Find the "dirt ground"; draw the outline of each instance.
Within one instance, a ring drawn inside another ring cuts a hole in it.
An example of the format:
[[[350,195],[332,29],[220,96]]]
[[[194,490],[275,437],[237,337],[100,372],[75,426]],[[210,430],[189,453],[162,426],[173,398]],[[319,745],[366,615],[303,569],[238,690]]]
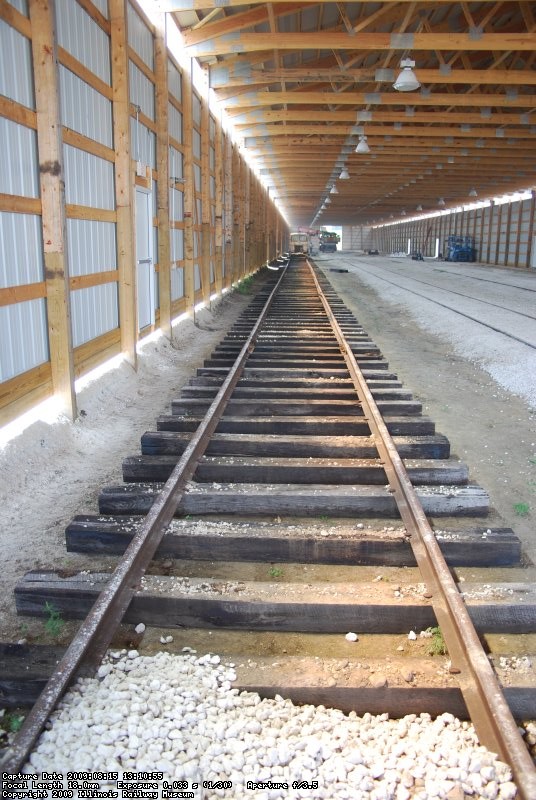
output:
[[[195,328],[190,321],[179,332],[173,348],[163,339],[146,347],[136,374],[122,367],[114,374],[109,374],[84,391],[79,401],[87,414],[73,425],[64,421],[49,426],[39,422],[0,452],[1,503],[0,514],[0,537],[5,555],[2,573],[0,640],[52,642],[42,621],[16,617],[12,591],[19,577],[31,568],[80,570],[95,566],[94,560],[64,551],[63,530],[75,513],[95,513],[98,491],[104,484],[119,482],[122,457],[139,452],[139,436],[153,427],[159,413],[168,413],[172,398],[222,337],[243,308],[245,299],[234,295],[213,312],[203,311]],[[536,541],[533,509],[525,518],[515,514],[514,504],[525,501],[534,509],[536,482],[536,414],[525,403],[501,389],[484,371],[455,353],[449,344],[419,327],[403,305],[391,304],[353,277],[325,271],[336,290],[369,333],[404,384],[423,404],[423,412],[435,421],[437,431],[450,438],[452,452],[469,465],[472,480],[482,485],[490,494],[495,513],[492,524],[512,526],[522,540],[526,572],[515,570],[515,580],[534,580],[533,562],[536,558]],[[174,632],[174,649],[187,645],[219,652],[232,647],[216,632]],[[267,656],[274,652],[273,635],[260,634],[253,643],[249,635],[241,634],[245,653]],[[289,634],[285,653],[298,656],[309,655],[311,638]],[[331,641],[326,652],[343,659],[354,652],[341,636],[336,652]],[[99,569],[111,570],[115,559],[101,558]],[[206,561],[203,574],[217,576],[217,567]],[[402,643],[393,637],[389,647],[395,657]],[[466,570],[466,580],[479,578],[478,570]],[[528,638],[519,651],[536,650]],[[68,624],[63,631],[66,638],[76,624]],[[160,386],[158,403],[154,402],[154,386]],[[50,485],[59,485],[60,491],[50,493]]]
[[[336,290],[381,350],[391,369],[423,405],[423,412],[434,420],[437,432],[446,435],[450,442],[452,455],[456,455],[470,467],[470,480],[483,486],[490,495],[491,505],[506,525],[512,527],[521,539],[527,565],[536,562],[536,531],[534,523],[536,508],[536,410],[503,389],[473,362],[455,353],[451,344],[418,326],[404,305],[389,303],[353,275],[328,271],[336,263],[325,261],[325,273]],[[513,507],[521,502],[530,506],[529,514],[520,517]]]

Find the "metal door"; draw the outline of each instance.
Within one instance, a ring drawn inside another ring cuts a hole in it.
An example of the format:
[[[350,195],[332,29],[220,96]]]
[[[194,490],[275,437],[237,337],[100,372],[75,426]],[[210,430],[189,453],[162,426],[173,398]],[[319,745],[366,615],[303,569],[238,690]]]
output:
[[[137,273],[137,297],[138,331],[155,323],[155,317],[154,270],[152,248],[152,210],[151,193],[136,187],[136,251]]]

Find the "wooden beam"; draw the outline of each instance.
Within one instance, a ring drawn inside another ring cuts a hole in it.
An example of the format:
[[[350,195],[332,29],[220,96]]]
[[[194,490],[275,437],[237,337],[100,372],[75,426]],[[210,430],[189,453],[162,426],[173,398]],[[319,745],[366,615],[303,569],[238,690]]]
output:
[[[206,11],[207,9],[220,8],[222,0],[189,0],[188,5],[188,10],[201,10]],[[157,4],[160,9],[167,12],[184,11],[184,3],[179,2],[179,0],[157,0]],[[225,0],[225,7],[240,7],[244,5],[243,0]],[[251,0],[247,5],[252,5],[265,4],[266,0]],[[303,3],[309,5],[318,5],[320,0],[302,0]],[[438,0],[434,5],[443,4],[451,4],[451,0]],[[286,3],[288,0],[271,0],[273,4]],[[323,0],[323,4],[334,3],[340,2],[338,0]],[[414,0],[396,0],[397,3],[409,3],[414,2]],[[497,0],[480,0],[485,3],[495,3]]]
[[[193,316],[195,303],[194,258],[194,237],[193,218],[195,201],[194,169],[193,156],[193,120],[192,97],[192,80],[190,71],[184,70],[182,84],[183,115],[184,167],[184,292],[186,314]]]
[[[223,243],[224,239],[223,232],[224,190],[223,144],[223,132],[221,124],[219,120],[215,120],[215,140],[214,144],[215,156],[215,288],[217,295],[221,294],[223,287]]]
[[[314,67],[303,67],[268,69],[253,69],[241,72],[228,66],[214,65],[209,68],[211,87],[215,89],[217,96],[225,99],[224,87],[243,87],[282,82],[325,82],[341,84],[348,83],[392,83],[396,76],[386,71],[377,75],[375,68],[341,69]],[[534,70],[524,69],[514,69],[510,70],[494,68],[488,70],[470,69],[453,69],[442,72],[437,69],[415,68],[414,72],[421,84],[470,85],[476,84],[487,85],[536,85],[536,74]]]
[[[236,98],[227,104],[230,115],[234,117],[233,109],[241,109],[238,113],[242,114],[245,107],[253,110],[257,107],[287,104],[312,105],[326,106],[330,105],[375,106],[391,105],[400,106],[410,106],[485,107],[525,108],[532,111],[534,107],[534,95],[530,94],[509,97],[506,93],[500,94],[469,94],[435,93],[427,96],[419,93],[406,94],[402,95],[396,92],[382,93],[349,92],[342,94],[336,94],[331,91],[306,91],[268,92],[250,92],[252,93]]]
[[[166,42],[166,14],[160,14],[157,21],[155,36],[156,117],[157,133],[157,161],[158,177],[157,200],[158,233],[159,295],[159,324],[163,333],[168,339],[172,339],[171,310],[171,267],[169,205],[169,161],[168,78],[168,58]]]
[[[209,157],[210,139],[208,84],[206,94],[200,98],[201,102],[201,200],[202,204],[201,233],[201,244],[200,263],[202,296],[204,304],[210,304],[210,261],[211,239],[211,228],[210,221],[211,217],[210,194],[210,161]]]
[[[351,108],[343,108],[339,110],[315,110],[314,122],[345,122],[352,125],[368,126],[372,123],[400,123],[404,126],[408,124],[423,123],[432,125],[447,124],[452,125],[456,123],[480,126],[476,130],[483,128],[495,128],[505,125],[527,126],[536,124],[536,113],[522,115],[518,112],[504,113],[492,113],[484,118],[480,113],[460,112],[436,109],[428,111],[414,111],[407,116],[397,111],[371,111],[369,121],[356,123],[356,111]],[[234,118],[234,128],[242,133],[246,130],[278,122],[312,122],[310,109],[298,109],[294,107],[286,111],[266,109],[254,112],[249,112]]]
[[[259,50],[274,49],[287,51],[322,50],[342,51],[347,50],[375,51],[380,50],[404,52],[409,49],[413,51],[450,51],[457,50],[471,52],[533,51],[536,46],[536,37],[535,33],[520,32],[484,33],[479,37],[471,36],[470,33],[450,32],[434,32],[405,34],[402,41],[399,33],[363,32],[351,36],[347,33],[335,31],[319,31],[315,32],[285,33],[255,33],[243,32],[239,35],[233,34],[230,42],[226,36],[216,37],[185,49],[190,57],[211,57],[227,54],[231,48],[244,52],[254,52]]]
[[[202,27],[195,26],[183,32],[185,46],[197,45],[212,38],[229,34],[266,23],[270,18],[266,6],[258,6],[242,13],[233,14],[215,22],[207,24]],[[283,16],[298,12],[308,6],[303,2],[290,2],[274,11],[274,16]]]
[[[68,262],[65,205],[65,184],[62,149],[59,87],[54,9],[46,0],[31,0],[29,7],[32,30],[32,47],[36,104],[42,223],[48,333],[53,391],[60,402],[63,413],[73,420],[77,414],[76,397],[74,387],[75,380],[71,328],[70,297],[68,278]]]
[[[224,254],[225,264],[225,287],[231,287],[233,280],[233,251],[232,247],[233,239],[233,191],[234,187],[233,176],[233,147],[230,135],[227,131],[224,135],[224,206],[225,224],[224,228],[225,244],[225,250]]]
[[[128,48],[126,24],[126,0],[110,0],[109,6],[111,27],[111,59],[112,71],[115,156],[115,186],[117,222],[116,226],[119,281],[119,300],[121,340],[121,348],[125,357],[133,367],[137,368],[136,342],[137,337],[136,279],[133,200],[134,196],[134,178],[132,169],[130,127],[128,72]]]

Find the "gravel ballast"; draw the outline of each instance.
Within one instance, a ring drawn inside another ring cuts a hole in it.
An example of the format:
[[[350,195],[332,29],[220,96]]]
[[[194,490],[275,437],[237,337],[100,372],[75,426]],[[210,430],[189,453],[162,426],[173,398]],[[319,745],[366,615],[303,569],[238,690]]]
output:
[[[142,657],[136,650],[111,652],[96,677],[80,679],[51,718],[50,728],[43,733],[24,771],[29,772],[107,771],[116,772],[162,772],[164,780],[197,782],[196,797],[268,800],[279,798],[314,798],[318,800],[427,800],[431,798],[463,799],[465,794],[476,800],[513,800],[516,793],[509,768],[479,744],[472,725],[445,713],[433,721],[427,713],[390,721],[388,715],[359,717],[321,706],[296,706],[280,697],[270,700],[230,688],[236,676],[233,663],[224,664],[218,655],[199,656],[188,648],[180,656],[164,652]],[[207,788],[206,783],[231,782],[227,788]],[[294,782],[311,784],[311,788],[293,788]]]

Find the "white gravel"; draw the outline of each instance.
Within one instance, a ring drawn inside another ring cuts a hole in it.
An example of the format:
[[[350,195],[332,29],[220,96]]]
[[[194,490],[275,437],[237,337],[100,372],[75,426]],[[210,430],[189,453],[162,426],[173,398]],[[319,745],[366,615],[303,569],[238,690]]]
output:
[[[387,715],[357,717],[354,712],[346,716],[340,711],[307,705],[299,707],[279,697],[267,701],[252,693],[240,693],[229,686],[236,676],[232,664],[222,664],[219,656],[209,654],[199,657],[187,647],[183,655],[159,653],[152,657],[141,657],[136,650],[111,653],[96,679],[81,679],[65,698],[51,720],[51,728],[43,733],[25,772],[112,771],[122,775],[128,772],[161,772],[164,779],[198,784],[193,796],[209,800],[220,797],[262,800],[303,798],[365,800],[427,800],[431,798],[459,798],[469,794],[473,800],[511,800],[516,795],[509,768],[479,744],[472,726],[446,713],[432,721],[427,714],[408,716],[400,720],[389,720]],[[203,788],[203,782],[231,782],[230,788]],[[292,788],[295,781],[308,783],[317,788]],[[115,781],[99,781],[101,788],[114,787]]]
[[[480,366],[502,387],[523,399],[532,407],[536,407],[536,351],[513,338],[506,338],[499,330],[536,346],[536,317],[534,311],[534,293],[536,289],[536,271],[498,269],[487,265],[458,264],[436,261],[415,262],[409,258],[397,259],[386,257],[373,259],[348,253],[342,253],[337,256],[337,265],[347,268],[389,302],[402,304],[421,327],[449,341],[456,353]]]

